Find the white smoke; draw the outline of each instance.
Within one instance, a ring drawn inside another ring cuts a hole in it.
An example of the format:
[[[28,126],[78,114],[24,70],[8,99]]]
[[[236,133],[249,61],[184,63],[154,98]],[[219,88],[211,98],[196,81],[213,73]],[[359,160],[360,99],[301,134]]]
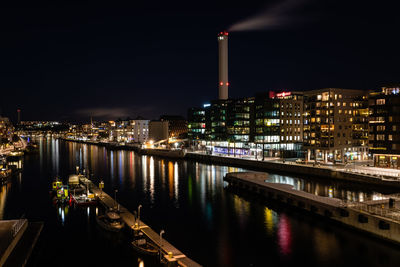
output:
[[[268,29],[281,26],[286,25],[293,21],[296,18],[292,15],[290,15],[291,10],[292,11],[307,0],[284,0],[266,9],[262,12],[244,20],[237,23],[231,26],[228,31],[232,32],[237,31],[242,31],[259,30]]]

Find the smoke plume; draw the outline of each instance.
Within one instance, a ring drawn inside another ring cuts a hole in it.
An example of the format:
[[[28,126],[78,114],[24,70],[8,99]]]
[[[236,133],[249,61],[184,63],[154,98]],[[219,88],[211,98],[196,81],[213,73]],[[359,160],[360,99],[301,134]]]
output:
[[[232,32],[237,31],[265,30],[282,26],[286,25],[294,21],[297,18],[291,13],[295,8],[303,4],[307,0],[285,0],[279,2],[274,5],[267,8],[262,12],[244,20],[237,23],[231,26],[228,31]]]

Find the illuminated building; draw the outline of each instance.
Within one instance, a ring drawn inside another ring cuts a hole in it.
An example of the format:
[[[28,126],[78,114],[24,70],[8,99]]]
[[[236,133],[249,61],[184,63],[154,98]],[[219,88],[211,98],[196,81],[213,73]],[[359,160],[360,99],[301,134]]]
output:
[[[171,115],[163,115],[161,116],[160,117],[160,121],[164,121],[168,122],[168,130],[169,138],[184,138],[188,131],[186,119],[181,116]]]
[[[242,144],[250,142],[252,138],[252,125],[254,120],[252,119],[253,115],[254,101],[254,97],[250,97],[248,98],[242,98],[233,100],[227,104],[227,109],[226,118],[227,140],[238,143]]]
[[[122,142],[139,143],[141,144],[146,142],[148,140],[149,130],[148,126],[150,121],[139,116],[134,119],[119,120],[115,121],[109,121],[108,131],[110,136],[109,140],[112,141]]]
[[[303,140],[306,151],[306,159],[323,160],[324,162],[331,161],[338,161],[345,162],[348,160],[366,160],[368,157],[368,147],[366,143],[367,130],[365,121],[368,115],[366,111],[367,95],[367,91],[333,88],[328,88],[324,89],[307,91],[304,94],[305,98],[304,111],[304,133]]]
[[[13,132],[13,127],[10,121],[7,117],[4,117],[0,116],[0,145],[7,142],[6,140],[11,140],[11,136]]]
[[[240,155],[244,155],[258,157],[275,157],[279,156],[286,157],[298,157],[302,155],[302,129],[303,97],[301,93],[283,92],[279,93],[270,92],[257,94],[255,97],[249,97],[234,99],[212,101],[203,108],[192,108],[188,110],[189,124],[189,140],[195,141],[204,140],[203,144],[215,153],[219,154]]]
[[[257,147],[257,152],[260,147],[263,156],[274,157],[302,157],[303,123],[303,94],[296,92],[284,92],[276,93],[271,91],[268,93],[264,93],[256,95],[255,110],[255,126],[254,141]]]
[[[149,132],[149,120],[147,120],[139,116],[135,119],[129,121],[129,127],[131,131],[131,133],[129,137],[130,142],[139,143],[144,143],[148,140]]]
[[[400,127],[400,85],[394,85],[392,86],[383,87],[379,92],[370,92],[369,97],[369,107],[370,111],[369,126],[370,135],[369,136],[369,151],[373,154],[374,166],[380,167],[395,168],[399,169],[400,161],[400,137],[399,133]]]
[[[206,123],[206,112],[205,108],[190,108],[188,111],[188,139],[194,141],[203,140],[205,139]]]
[[[227,123],[226,125],[227,121],[228,105],[233,101],[230,99],[226,100],[217,100],[211,101],[211,105],[206,108],[206,112],[207,116],[206,121],[206,140],[215,141],[222,141],[226,142],[228,138],[227,129],[226,130]]]

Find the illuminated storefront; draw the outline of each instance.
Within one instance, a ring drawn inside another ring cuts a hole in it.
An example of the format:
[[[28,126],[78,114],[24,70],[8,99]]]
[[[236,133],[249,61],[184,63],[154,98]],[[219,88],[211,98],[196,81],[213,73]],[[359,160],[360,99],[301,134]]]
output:
[[[399,165],[400,161],[399,162],[400,156],[400,155],[382,154],[374,154],[373,159],[374,157],[374,166],[377,167],[392,168],[399,169]]]

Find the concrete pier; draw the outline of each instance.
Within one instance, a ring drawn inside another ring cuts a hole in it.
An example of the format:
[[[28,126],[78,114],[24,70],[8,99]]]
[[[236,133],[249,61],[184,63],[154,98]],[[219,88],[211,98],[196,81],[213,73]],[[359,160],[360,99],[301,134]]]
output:
[[[117,203],[119,207],[120,213],[121,218],[127,226],[133,229],[136,223],[138,224],[140,229],[153,243],[157,245],[166,259],[170,262],[176,262],[178,266],[193,267],[198,267],[202,265],[200,265],[188,257],[176,248],[166,240],[164,238],[160,239],[160,235],[143,222],[143,221],[136,219],[134,215],[127,209],[123,206]],[[102,205],[107,208],[115,208],[116,203],[115,200],[103,191],[103,192],[94,184],[89,180],[85,178],[81,178],[81,182],[84,184],[89,184],[91,191],[99,197],[99,200]]]
[[[0,266],[25,266],[35,245],[43,227],[43,223],[40,222],[36,223],[32,223],[25,219],[18,220],[4,220],[0,221]]]
[[[257,172],[243,172],[239,173],[228,173],[223,179],[228,182],[230,187],[251,192],[260,196],[275,200],[286,204],[330,219],[372,235],[400,245],[400,203],[395,202],[400,200],[400,196],[392,195],[385,199],[373,201],[350,203],[345,202],[339,199],[318,196],[305,192],[296,190],[290,185],[272,183],[266,182],[269,174]]]

